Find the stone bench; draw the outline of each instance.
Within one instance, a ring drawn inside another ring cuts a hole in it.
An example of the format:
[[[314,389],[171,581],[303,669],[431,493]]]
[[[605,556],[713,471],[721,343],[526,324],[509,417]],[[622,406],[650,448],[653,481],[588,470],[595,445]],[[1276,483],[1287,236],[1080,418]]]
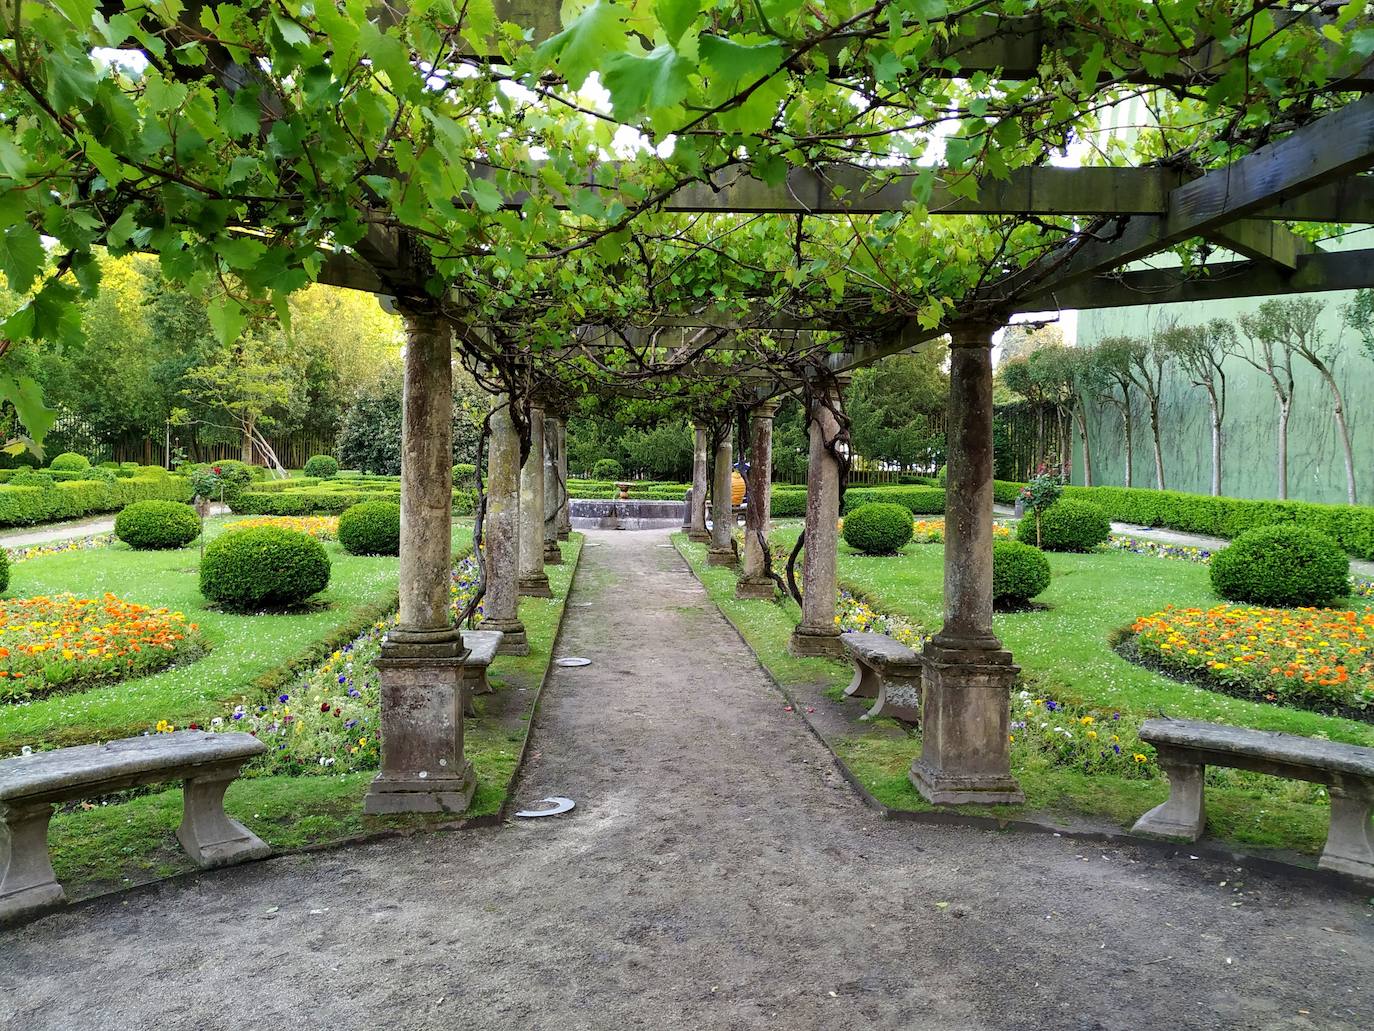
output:
[[[266,745],[248,733],[177,732],[60,749],[0,761],[0,922],[64,902],[65,896],[51,866],[47,842],[48,825],[56,804],[105,795],[135,787],[179,780],[184,782],[184,813],[176,834],[189,857],[205,869],[268,856],[270,848],[242,825],[228,817],[223,808],[224,792],[248,760],[266,751]]]
[[[1154,746],[1170,784],[1169,799],[1140,818],[1131,831],[1136,834],[1167,840],[1190,842],[1199,839],[1205,826],[1204,775],[1206,765],[1229,767],[1326,785],[1331,804],[1330,827],[1319,867],[1374,880],[1374,838],[1369,821],[1374,804],[1374,749],[1295,735],[1193,721],[1156,718],[1144,722],[1139,737]]]
[[[462,634],[464,646],[470,651],[463,661],[462,674],[463,707],[465,716],[476,716],[473,695],[491,693],[493,689],[488,680],[488,670],[497,653],[504,635],[502,631],[464,630]]]
[[[855,675],[843,694],[848,697],[876,699],[875,703],[863,719],[886,716],[912,723],[920,722],[922,668],[920,655],[886,635],[870,632],[846,632],[840,639],[847,655],[854,664]]]

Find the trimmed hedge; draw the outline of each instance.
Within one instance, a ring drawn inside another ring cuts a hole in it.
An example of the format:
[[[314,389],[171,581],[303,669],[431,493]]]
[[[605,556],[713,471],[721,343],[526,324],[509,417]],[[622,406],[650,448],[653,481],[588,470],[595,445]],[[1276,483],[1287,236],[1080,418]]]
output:
[[[804,517],[806,512],[806,503],[807,495],[805,490],[790,490],[780,489],[775,487],[772,491],[770,497],[770,515],[774,517]]]
[[[352,555],[398,555],[400,544],[400,505],[394,502],[382,500],[362,502],[345,510],[339,519],[337,536],[342,547]]]
[[[1349,560],[1338,543],[1325,534],[1302,526],[1279,525],[1252,529],[1236,537],[1229,546],[1213,554],[1209,570],[1212,587],[1223,599],[1275,607],[1318,606],[1349,593]]]
[[[89,469],[91,464],[86,457],[74,452],[65,452],[54,457],[50,464],[50,469],[54,471],[68,471],[79,472]]]
[[[993,604],[1017,605],[1026,603],[1048,588],[1051,581],[1051,572],[1048,560],[1041,550],[1028,544],[1010,540],[997,540],[993,546]]]
[[[317,479],[329,479],[338,474],[339,464],[336,459],[328,455],[314,455],[306,461],[303,471],[305,476]]]
[[[399,484],[388,490],[386,486],[362,488],[332,481],[313,488],[301,489],[288,488],[245,491],[228,503],[234,514],[253,515],[291,515],[340,514],[352,506],[374,500],[399,501]],[[456,515],[472,515],[475,510],[475,492],[471,490],[454,490],[452,511]]]
[[[322,543],[307,533],[273,526],[247,528],[225,532],[207,545],[200,567],[200,588],[203,595],[229,609],[242,610],[264,606],[277,607],[300,602],[324,589],[330,580],[330,562]]]
[[[3,547],[0,547],[0,594],[8,590],[11,570],[7,552]]]
[[[56,482],[50,486],[30,486],[0,485],[0,526],[24,525],[76,518],[91,514],[118,511],[136,502],[151,499],[185,502],[191,501],[191,485],[186,477],[166,475],[142,474],[109,482],[93,479]]]
[[[854,488],[846,490],[843,514],[856,510],[862,506],[873,503],[885,503],[901,505],[914,515],[936,515],[945,513],[945,489],[936,487],[902,486]]]
[[[1062,498],[1040,514],[1038,546],[1049,551],[1072,552],[1086,552],[1105,542],[1110,537],[1110,522],[1100,507],[1086,501]],[[1033,513],[1028,513],[1017,525],[1017,540],[1028,545],[1037,545],[1037,525]]]
[[[902,505],[886,502],[873,502],[861,506],[845,517],[842,535],[847,544],[867,555],[889,555],[895,553],[913,538],[913,522],[911,513]]]
[[[180,548],[195,540],[201,532],[200,521],[194,510],[187,505],[179,502],[152,499],[133,503],[122,510],[115,519],[114,533],[120,540],[139,550],[155,550]]]

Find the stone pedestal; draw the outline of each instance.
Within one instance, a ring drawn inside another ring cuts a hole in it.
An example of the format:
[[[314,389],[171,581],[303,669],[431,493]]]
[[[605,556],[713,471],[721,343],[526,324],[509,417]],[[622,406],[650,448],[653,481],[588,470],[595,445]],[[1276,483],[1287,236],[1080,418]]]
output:
[[[732,504],[732,448],[730,432],[727,428],[715,447],[711,501],[711,519],[710,540],[707,558],[708,565],[733,567],[737,562],[733,538],[734,518]]]
[[[736,587],[736,597],[740,599],[773,600],[777,585],[765,571],[765,548],[770,528],[772,441],[773,421],[778,405],[775,400],[758,404],[751,413],[751,437],[749,445],[748,494],[741,576]]]
[[[952,328],[950,395],[947,423],[948,445],[944,582],[945,622],[924,652],[922,753],[910,770],[910,779],[925,799],[937,803],[1019,803],[1025,799],[1010,772],[1009,695],[1019,670],[992,630],[993,470],[992,466],[993,384],[991,357],[993,323],[960,323]]]
[[[530,449],[521,471],[520,511],[519,588],[521,596],[549,598],[553,594],[544,567],[545,488],[544,483],[545,456],[544,433],[544,411],[541,403],[534,401],[529,408]]]
[[[699,543],[710,543],[710,534],[707,528],[706,511],[708,488],[708,429],[704,426],[698,423],[694,428],[693,479],[689,498],[688,529],[689,540]]]
[[[841,430],[835,413],[840,409],[843,383],[836,380],[821,394],[813,398],[809,424],[808,489],[805,525],[805,541],[802,559],[802,618],[789,643],[789,651],[796,656],[842,656],[843,652],[839,629],[835,624],[837,596],[837,563],[840,465],[827,446],[827,442],[836,440]]]
[[[487,478],[486,513],[483,532],[487,585],[483,606],[483,628],[502,632],[499,654],[529,655],[529,645],[526,630],[519,616],[519,495],[520,477],[519,440],[511,414],[509,396],[499,395],[492,400]]]

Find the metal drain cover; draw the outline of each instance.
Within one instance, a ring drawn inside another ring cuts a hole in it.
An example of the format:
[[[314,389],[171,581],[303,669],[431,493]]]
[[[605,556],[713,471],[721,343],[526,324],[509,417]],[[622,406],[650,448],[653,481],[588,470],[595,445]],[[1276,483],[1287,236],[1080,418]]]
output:
[[[561,667],[583,667],[591,664],[591,660],[584,657],[569,656],[558,658],[554,660],[554,664]]]
[[[529,808],[518,811],[513,815],[519,818],[535,818],[560,815],[572,810],[575,806],[575,802],[571,799],[560,796],[554,796],[541,799],[532,804],[537,808]]]

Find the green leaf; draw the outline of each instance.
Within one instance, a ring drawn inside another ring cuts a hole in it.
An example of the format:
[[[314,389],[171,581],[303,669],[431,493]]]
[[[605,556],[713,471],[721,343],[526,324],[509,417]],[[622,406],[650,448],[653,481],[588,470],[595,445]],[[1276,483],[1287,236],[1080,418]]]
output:
[[[487,179],[481,178],[474,178],[469,184],[469,191],[480,210],[489,214],[499,210],[502,205],[503,199],[502,195],[495,185]]]
[[[745,46],[723,37],[708,35],[700,38],[699,50],[702,62],[713,75],[712,93],[717,101],[725,99],[777,69],[783,59],[784,54],[782,46],[776,42]]]
[[[658,46],[646,57],[624,54],[615,55],[606,63],[602,81],[612,97],[612,116],[618,120],[625,121],[642,112],[674,107],[687,95],[689,66],[671,46]]]
[[[581,87],[590,73],[606,60],[607,55],[625,52],[628,38],[624,25],[626,10],[604,0],[597,0],[569,23],[564,30],[545,41],[536,52],[536,61],[544,65],[554,63],[567,81],[574,87]]]
[[[248,323],[248,319],[242,305],[235,299],[227,295],[221,295],[210,302],[207,311],[208,317],[217,339],[221,344],[226,346],[237,340],[242,334]]]
[[[43,267],[46,256],[39,233],[29,225],[20,223],[7,227],[0,239],[0,271],[4,274],[11,290],[17,293],[26,293]]]
[[[310,42],[310,36],[300,25],[289,19],[276,14],[272,14],[272,23],[286,45],[292,48],[307,47]]]
[[[700,8],[699,0],[655,0],[654,12],[668,42],[675,47],[686,31],[696,19]]]
[[[47,407],[43,401],[42,388],[32,377],[22,376],[17,379],[9,376],[0,376],[0,397],[11,403],[28,433],[32,438],[40,455],[42,441],[55,421],[58,413],[56,409]]]

